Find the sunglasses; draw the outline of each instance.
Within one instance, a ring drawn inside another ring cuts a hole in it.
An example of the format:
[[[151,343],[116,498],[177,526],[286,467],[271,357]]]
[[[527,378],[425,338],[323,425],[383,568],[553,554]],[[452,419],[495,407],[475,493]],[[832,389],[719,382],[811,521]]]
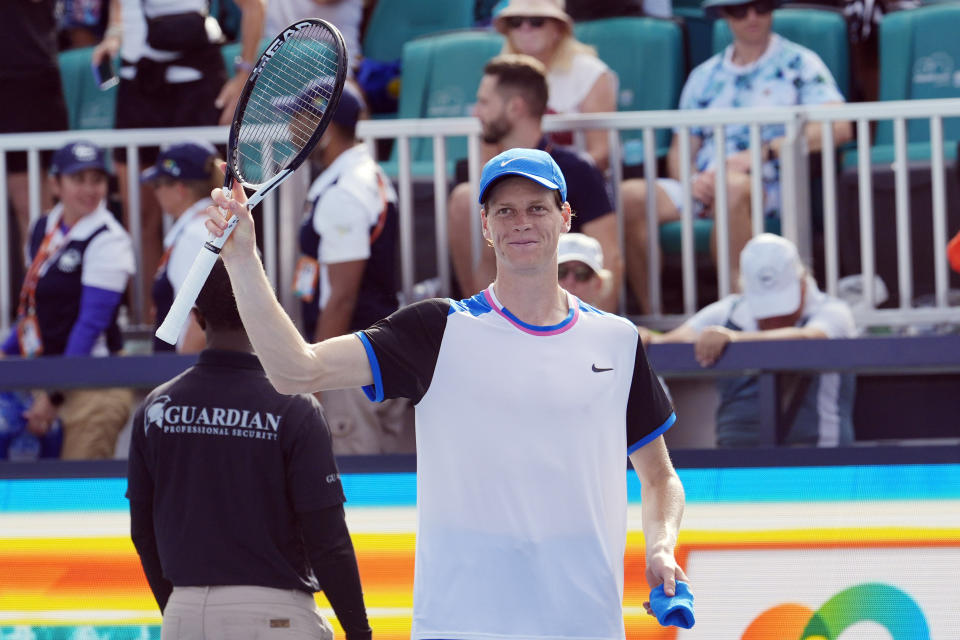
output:
[[[541,28],[546,22],[547,18],[543,17],[534,17],[515,16],[504,19],[509,29],[518,29],[526,22],[531,28]]]
[[[754,11],[758,16],[770,14],[775,8],[775,4],[773,0],[758,0],[748,3],[724,7],[723,11],[726,16],[735,19],[742,19],[747,16],[749,9],[753,8]]]
[[[592,269],[586,266],[578,267],[572,267],[561,263],[558,268],[558,279],[561,281],[565,280],[568,275],[572,273],[575,281],[580,283],[588,281],[595,275]]]

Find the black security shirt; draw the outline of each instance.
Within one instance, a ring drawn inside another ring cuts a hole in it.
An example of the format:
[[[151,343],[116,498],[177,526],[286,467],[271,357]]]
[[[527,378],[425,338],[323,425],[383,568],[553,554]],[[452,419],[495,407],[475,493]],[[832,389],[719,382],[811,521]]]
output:
[[[331,437],[318,402],[309,395],[287,396],[276,393],[255,356],[245,353],[207,350],[201,354],[197,365],[150,393],[138,409],[134,419],[129,460],[127,497],[132,501],[153,502],[154,533],[164,577],[175,586],[250,585],[315,592],[319,587],[310,567],[297,514],[342,504],[345,500],[331,445]]]

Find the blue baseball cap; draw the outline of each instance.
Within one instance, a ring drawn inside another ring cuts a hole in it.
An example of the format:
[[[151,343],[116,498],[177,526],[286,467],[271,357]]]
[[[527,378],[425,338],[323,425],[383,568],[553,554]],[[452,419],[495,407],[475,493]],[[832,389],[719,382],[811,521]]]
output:
[[[53,156],[49,172],[53,175],[71,175],[87,169],[93,169],[108,173],[104,150],[91,142],[83,141],[78,141],[66,145],[57,150]]]
[[[289,114],[305,111],[309,111],[318,117],[326,107],[328,96],[330,92],[330,82],[325,80],[318,80],[308,84],[303,90],[296,94],[276,99],[271,103],[280,111]],[[364,107],[363,97],[349,84],[345,84],[343,88],[337,108],[332,117],[332,121],[346,128],[354,128]]]
[[[527,178],[549,189],[559,191],[562,201],[567,201],[567,187],[565,179],[559,167],[550,155],[542,150],[523,148],[515,148],[503,152],[488,161],[482,170],[479,194],[479,201],[482,205],[487,191],[498,179],[509,176],[519,176]]]
[[[141,182],[150,182],[162,177],[173,180],[205,180],[209,178],[209,173],[207,163],[209,158],[218,154],[216,148],[210,143],[204,141],[176,143],[161,149],[155,164],[142,172],[141,177]]]

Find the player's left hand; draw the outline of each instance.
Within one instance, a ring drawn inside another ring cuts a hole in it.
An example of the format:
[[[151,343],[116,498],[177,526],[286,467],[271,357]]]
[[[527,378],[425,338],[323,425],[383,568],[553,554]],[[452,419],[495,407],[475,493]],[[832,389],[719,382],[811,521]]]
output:
[[[670,597],[676,595],[676,581],[690,582],[687,576],[677,563],[672,552],[665,550],[648,554],[646,560],[646,568],[645,577],[651,589],[663,584],[665,594]],[[650,607],[649,601],[644,601],[643,606],[648,615],[654,615]]]
[[[219,93],[215,101],[215,106],[222,110],[219,121],[219,125],[228,125],[232,122],[238,101],[246,80],[246,74],[238,74],[226,82]]]
[[[238,220],[236,227],[222,248],[220,255],[226,265],[230,265],[233,260],[252,259],[259,261],[256,254],[256,242],[253,218],[247,206],[247,197],[240,181],[234,181],[231,193],[227,196],[220,187],[212,190],[211,195],[214,204],[206,209],[207,220],[205,224],[208,231],[215,236],[222,236],[228,225],[229,219],[236,216]],[[226,172],[227,168],[222,161],[219,166]]]

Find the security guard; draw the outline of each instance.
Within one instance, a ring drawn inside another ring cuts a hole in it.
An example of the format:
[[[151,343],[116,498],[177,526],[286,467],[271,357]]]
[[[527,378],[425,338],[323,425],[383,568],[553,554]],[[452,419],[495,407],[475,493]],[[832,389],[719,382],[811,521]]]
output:
[[[130,500],[131,535],[148,581],[164,617],[162,635],[163,640],[181,638],[258,638],[285,637],[333,638],[331,627],[318,610],[312,594],[322,588],[349,640],[365,640],[371,638],[354,550],[344,518],[345,499],[331,446],[330,434],[317,401],[308,395],[285,396],[274,391],[253,351],[241,322],[225,267],[218,261],[199,296],[194,313],[207,338],[207,349],[200,354],[198,364],[150,393],[135,414],[129,459],[127,496]]]
[[[103,150],[90,142],[78,141],[65,145],[53,154],[50,174],[59,202],[49,213],[35,220],[28,235],[29,267],[20,291],[16,326],[3,344],[3,354],[27,357],[104,355],[122,350],[122,338],[116,320],[125,289],[136,266],[130,237],[105,205],[108,188],[108,174]],[[61,456],[66,459],[112,458],[118,434],[127,422],[134,401],[130,389],[108,389],[38,392],[26,415],[30,431],[39,437],[47,433],[58,416],[63,424],[64,438]]]
[[[141,173],[141,182],[153,185],[154,194],[161,208],[173,221],[163,240],[164,251],[151,288],[155,328],[164,320],[196,257],[209,236],[205,227],[205,209],[213,203],[209,197],[211,191],[223,184],[224,174],[217,164],[219,159],[217,150],[206,141],[175,143],[162,149],[155,164]],[[182,353],[193,353],[202,350],[205,342],[203,333],[191,318],[183,329],[175,347],[154,337],[154,352],[176,350]]]

